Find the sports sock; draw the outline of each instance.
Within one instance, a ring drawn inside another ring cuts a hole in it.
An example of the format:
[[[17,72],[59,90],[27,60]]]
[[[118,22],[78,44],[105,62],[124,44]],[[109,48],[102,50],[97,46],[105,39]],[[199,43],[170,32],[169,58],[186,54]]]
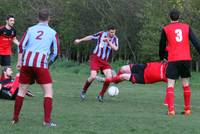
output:
[[[85,92],[87,92],[88,88],[91,84],[93,82],[90,82],[87,80],[84,85],[83,90]]]
[[[118,77],[120,74],[123,74],[123,71],[120,69],[117,74]]]
[[[44,97],[44,104],[43,102],[44,110],[44,120],[47,124],[48,123],[52,120],[51,119],[52,105],[52,98],[48,97]]]
[[[167,90],[167,96],[168,106],[168,110],[169,112],[174,111],[174,87],[169,87],[165,90]]]
[[[183,86],[184,94],[184,109],[186,110],[190,110],[190,99],[191,95],[190,86],[185,86],[184,88]]]
[[[13,115],[13,119],[14,121],[18,121],[19,120],[19,116],[23,103],[24,97],[20,96],[17,95],[16,99],[15,100],[14,110]]]
[[[119,83],[121,80],[119,76],[117,74],[117,76],[109,78],[106,78],[105,82],[110,83],[110,82]]]
[[[168,105],[168,101],[167,90],[166,91],[164,102],[165,105]]]
[[[99,96],[104,96],[104,95],[107,90],[110,83],[106,82],[104,82],[103,87],[99,94]]]

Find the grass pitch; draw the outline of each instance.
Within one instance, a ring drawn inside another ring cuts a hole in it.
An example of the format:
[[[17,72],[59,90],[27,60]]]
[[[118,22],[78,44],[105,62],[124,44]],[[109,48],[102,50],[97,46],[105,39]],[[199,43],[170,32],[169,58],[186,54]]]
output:
[[[194,73],[191,81],[192,99],[192,116],[186,117],[180,114],[183,110],[183,93],[179,81],[176,85],[175,90],[175,102],[176,116],[173,118],[169,118],[166,114],[167,108],[163,104],[165,93],[165,83],[160,83],[149,85],[133,85],[128,82],[124,82],[118,85],[117,85],[120,91],[119,95],[115,97],[110,97],[106,94],[104,103],[101,103],[96,100],[96,97],[101,88],[102,84],[94,81],[89,89],[87,95],[87,100],[81,101],[79,96],[80,90],[88,75],[88,71],[81,71],[83,70],[87,70],[87,66],[82,67],[58,68],[52,69],[52,74],[54,81],[54,104],[52,118],[58,125],[56,128],[48,128],[42,127],[43,109],[43,93],[38,85],[31,86],[31,90],[36,96],[32,98],[28,97],[25,98],[23,109],[22,109],[19,123],[13,126],[9,125],[11,120],[14,101],[0,100],[0,134],[45,134],[49,133],[56,134],[166,134],[200,134],[200,128],[199,126],[200,122],[200,73]]]

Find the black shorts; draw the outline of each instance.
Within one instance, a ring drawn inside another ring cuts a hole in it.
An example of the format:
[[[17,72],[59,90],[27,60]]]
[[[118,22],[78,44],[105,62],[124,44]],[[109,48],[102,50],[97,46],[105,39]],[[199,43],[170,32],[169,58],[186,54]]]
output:
[[[0,65],[3,66],[11,66],[11,56],[9,55],[0,55]]]
[[[18,88],[13,95],[10,93],[9,94],[10,88],[2,87],[0,91],[0,97],[1,99],[5,99],[14,100],[16,97],[18,92]]]
[[[167,76],[167,78],[174,79],[178,79],[179,77],[184,78],[189,78],[191,76],[190,71],[190,61],[172,61],[174,62],[169,62],[168,65],[166,74]]]
[[[132,80],[132,77],[134,77],[136,81],[136,83],[143,84],[144,84],[144,69],[146,68],[146,64],[136,64],[132,66],[131,71],[131,76],[130,80]]]

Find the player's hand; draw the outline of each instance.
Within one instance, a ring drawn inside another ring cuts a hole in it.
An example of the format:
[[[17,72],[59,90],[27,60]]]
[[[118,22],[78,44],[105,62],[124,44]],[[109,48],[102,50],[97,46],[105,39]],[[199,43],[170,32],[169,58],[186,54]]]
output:
[[[109,39],[108,38],[104,38],[103,41],[108,43],[109,41]]]
[[[48,63],[48,68],[50,68],[50,66],[54,63],[50,60]]]
[[[167,60],[167,59],[164,58],[162,62],[165,63],[169,62]]]
[[[76,45],[80,43],[82,41],[80,39],[76,39],[75,41],[74,39],[74,44]]]

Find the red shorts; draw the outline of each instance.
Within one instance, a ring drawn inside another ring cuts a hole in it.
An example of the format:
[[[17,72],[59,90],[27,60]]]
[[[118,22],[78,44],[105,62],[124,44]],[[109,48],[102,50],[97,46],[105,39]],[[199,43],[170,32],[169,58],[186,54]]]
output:
[[[28,67],[23,66],[20,70],[20,75],[19,82],[22,84],[31,84],[35,83],[35,81],[39,84],[45,84],[52,83],[52,81],[50,73],[48,69],[44,68]]]
[[[100,71],[107,69],[112,69],[112,68],[108,63],[108,62],[101,59],[95,55],[91,55],[90,58],[90,70],[94,70],[97,71],[102,70]]]

